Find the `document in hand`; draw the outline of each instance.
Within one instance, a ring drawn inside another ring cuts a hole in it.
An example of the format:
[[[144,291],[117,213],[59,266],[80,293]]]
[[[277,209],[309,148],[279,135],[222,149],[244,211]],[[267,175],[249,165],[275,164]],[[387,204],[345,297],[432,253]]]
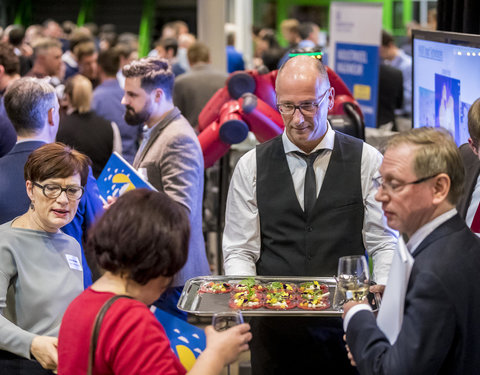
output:
[[[414,259],[408,250],[402,238],[400,236],[397,248],[394,254],[386,287],[382,299],[382,304],[378,313],[377,322],[378,326],[384,333],[392,345],[396,342],[399,333],[402,325],[404,313],[404,305],[406,292],[411,271],[414,263]]]
[[[128,191],[138,188],[145,188],[153,190],[157,190],[120,155],[116,152],[114,152],[109,159],[97,180],[97,183],[101,199],[106,202],[108,196],[117,197]]]

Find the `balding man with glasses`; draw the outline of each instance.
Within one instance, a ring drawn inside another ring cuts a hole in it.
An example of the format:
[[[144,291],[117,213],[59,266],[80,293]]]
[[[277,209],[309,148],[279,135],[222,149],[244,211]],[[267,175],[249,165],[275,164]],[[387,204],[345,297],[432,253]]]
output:
[[[463,191],[464,173],[461,156],[452,137],[444,130],[429,128],[419,128],[396,135],[388,141],[384,159],[380,169],[381,177],[376,179],[379,188],[375,198],[381,202],[389,226],[401,232],[408,240],[405,246],[401,241],[393,261],[382,304],[377,318],[366,304],[350,302],[344,305],[344,327],[350,352],[349,357],[358,367],[360,374],[456,374],[461,375],[478,374],[480,366],[480,284],[477,279],[480,266],[480,239],[471,231],[454,208]],[[403,279],[392,275],[405,275]]]
[[[297,56],[287,61],[279,71],[276,83],[277,105],[285,125],[284,133],[250,151],[240,159],[233,174],[228,195],[223,246],[226,275],[306,276],[333,276],[337,271],[338,258],[342,256],[368,253],[373,261],[373,278],[379,284],[385,284],[394,248],[397,242],[397,234],[387,227],[379,203],[374,200],[376,189],[373,185],[373,178],[377,176],[382,157],[378,151],[360,140],[334,131],[327,121],[327,113],[334,103],[334,89],[330,87],[328,76],[321,62],[308,56]],[[252,319],[253,339],[251,345],[253,374],[331,373],[346,374],[357,373],[344,357],[345,350],[342,338],[342,327],[340,318],[269,318]]]

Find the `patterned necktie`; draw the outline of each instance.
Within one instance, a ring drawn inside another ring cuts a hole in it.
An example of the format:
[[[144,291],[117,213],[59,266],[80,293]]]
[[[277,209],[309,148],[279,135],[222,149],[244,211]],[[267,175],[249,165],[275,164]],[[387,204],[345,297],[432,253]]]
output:
[[[303,158],[307,162],[307,167],[305,175],[304,192],[304,211],[308,216],[312,212],[316,199],[316,183],[315,172],[313,166],[315,161],[318,156],[323,150],[319,150],[307,155],[299,151],[295,151],[295,153]]]

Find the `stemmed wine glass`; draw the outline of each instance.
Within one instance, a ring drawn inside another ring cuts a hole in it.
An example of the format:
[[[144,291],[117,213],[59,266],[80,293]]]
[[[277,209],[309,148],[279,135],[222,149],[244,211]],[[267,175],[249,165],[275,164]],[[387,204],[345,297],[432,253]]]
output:
[[[227,311],[215,313],[212,318],[212,325],[216,331],[223,331],[236,325],[244,323],[243,316],[241,312],[242,311],[233,310]],[[227,374],[230,375],[230,363],[227,366]]]
[[[349,301],[361,301],[366,297],[369,292],[369,279],[370,281],[368,265],[365,256],[361,255],[357,256],[346,256],[339,258],[336,295],[334,304],[336,308],[341,309],[344,304]]]

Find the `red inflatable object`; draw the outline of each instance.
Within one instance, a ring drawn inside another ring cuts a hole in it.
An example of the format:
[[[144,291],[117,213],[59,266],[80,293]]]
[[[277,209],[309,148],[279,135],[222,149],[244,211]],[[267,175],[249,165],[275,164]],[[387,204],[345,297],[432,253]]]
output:
[[[249,130],[254,133],[259,142],[264,142],[282,133],[284,128],[282,117],[276,109],[275,81],[278,74],[277,70],[263,74],[255,70],[233,72],[230,76],[224,88],[218,90],[205,106],[199,116],[198,127],[200,133],[198,137],[203,152],[206,168],[211,166],[228,151],[231,144],[239,143],[245,139]],[[337,74],[327,66],[325,66],[331,85],[335,91],[335,99],[333,108],[329,111],[329,115],[345,115],[344,105],[349,102],[355,110],[363,121],[363,115],[358,104],[349,89]]]

